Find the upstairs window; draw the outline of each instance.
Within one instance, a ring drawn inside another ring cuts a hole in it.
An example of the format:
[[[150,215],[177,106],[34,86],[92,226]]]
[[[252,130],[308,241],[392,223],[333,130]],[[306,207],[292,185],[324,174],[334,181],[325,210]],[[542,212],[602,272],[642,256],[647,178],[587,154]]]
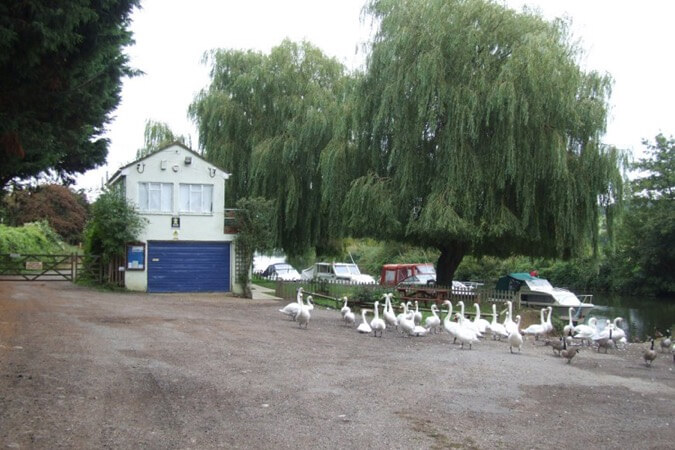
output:
[[[162,212],[171,213],[173,209],[173,183],[139,183],[139,210],[146,212]]]
[[[197,184],[180,184],[180,201],[179,212],[199,213],[212,213],[213,209],[212,201],[213,193],[213,185]]]

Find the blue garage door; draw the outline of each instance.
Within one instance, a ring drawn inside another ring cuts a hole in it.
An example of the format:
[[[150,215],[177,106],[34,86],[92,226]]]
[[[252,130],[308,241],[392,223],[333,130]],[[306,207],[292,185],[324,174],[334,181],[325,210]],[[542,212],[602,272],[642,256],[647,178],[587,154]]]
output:
[[[225,292],[230,291],[230,244],[219,242],[158,242],[149,241],[148,246],[148,292]]]

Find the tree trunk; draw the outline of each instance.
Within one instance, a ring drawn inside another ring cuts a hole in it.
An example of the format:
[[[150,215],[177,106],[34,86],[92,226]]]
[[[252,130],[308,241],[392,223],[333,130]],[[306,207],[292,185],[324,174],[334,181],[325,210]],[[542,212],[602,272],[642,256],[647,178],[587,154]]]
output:
[[[437,285],[449,286],[452,284],[453,276],[466,253],[468,249],[467,245],[462,243],[457,242],[442,248],[439,248],[440,254],[437,263]]]

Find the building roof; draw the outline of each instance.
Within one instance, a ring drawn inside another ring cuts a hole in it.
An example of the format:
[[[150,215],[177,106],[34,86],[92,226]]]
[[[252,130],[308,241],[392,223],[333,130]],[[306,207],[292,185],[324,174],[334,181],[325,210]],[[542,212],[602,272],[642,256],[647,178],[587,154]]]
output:
[[[137,159],[126,165],[119,168],[110,178],[106,183],[110,185],[117,181],[117,180],[122,174],[124,170],[157,154],[171,147],[178,146],[187,151],[196,157],[209,164],[213,166],[225,174],[228,179],[230,174],[223,169],[207,160],[201,155],[188,147],[179,141],[175,141],[160,148],[148,154],[141,158]]]

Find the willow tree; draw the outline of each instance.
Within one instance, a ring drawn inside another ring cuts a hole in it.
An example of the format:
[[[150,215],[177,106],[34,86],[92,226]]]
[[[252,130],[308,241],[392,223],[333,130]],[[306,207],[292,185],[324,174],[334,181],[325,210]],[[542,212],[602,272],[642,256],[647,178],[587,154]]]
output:
[[[187,139],[184,135],[178,135],[173,132],[167,123],[153,120],[148,118],[145,123],[144,136],[144,146],[136,151],[136,158],[138,159],[142,158],[172,143],[179,142],[191,148],[191,141],[188,135]]]
[[[577,62],[582,50],[572,43],[565,21],[548,22],[528,12],[519,13],[493,2],[479,0],[372,0],[365,9],[379,27],[373,39],[365,73],[358,89],[356,131],[358,148],[343,159],[343,169],[354,179],[345,197],[344,219],[352,233],[405,241],[439,249],[438,283],[448,283],[465,254],[572,256],[597,239],[598,216],[604,203],[610,202],[621,184],[616,150],[602,145],[600,139],[605,130],[611,79],[606,75],[581,70]]]
[[[218,50],[207,56],[206,61],[211,64],[211,82],[209,87],[198,94],[190,109],[191,116],[198,124],[200,146],[204,149],[205,157],[233,174],[226,195],[226,202],[232,206],[241,197],[262,197],[276,201],[277,244],[290,254],[298,253],[319,242],[327,236],[322,232],[321,195],[322,180],[319,168],[320,153],[334,141],[334,130],[339,120],[339,106],[344,97],[344,91],[348,83],[344,67],[334,59],[326,56],[317,48],[306,42],[301,44],[285,41],[267,54],[252,51]]]

